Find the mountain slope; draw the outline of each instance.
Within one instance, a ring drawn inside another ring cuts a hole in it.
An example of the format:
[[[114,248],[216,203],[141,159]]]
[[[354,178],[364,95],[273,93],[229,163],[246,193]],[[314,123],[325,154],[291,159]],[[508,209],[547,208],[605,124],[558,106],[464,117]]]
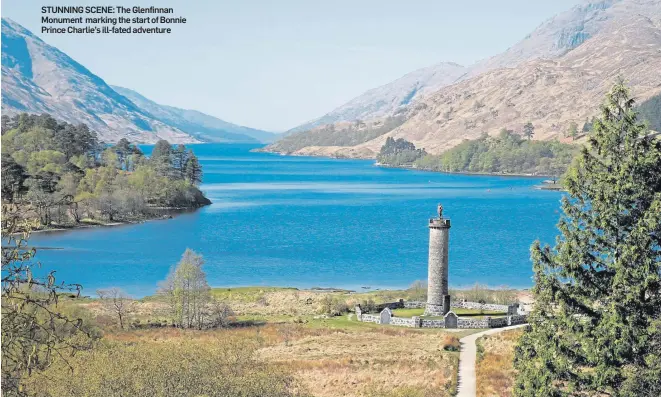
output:
[[[587,2],[577,6],[546,21],[532,33],[515,45],[499,55],[486,59],[468,67],[461,66],[453,63],[441,63],[409,73],[401,78],[380,87],[370,90],[327,114],[317,119],[294,128],[289,132],[296,132],[311,129],[319,125],[345,121],[362,120],[384,116],[400,110],[402,106],[440,88],[478,75],[484,72],[504,67],[512,67],[529,60],[543,58],[553,58],[564,55],[568,51],[575,48],[600,30],[603,25],[610,23],[621,14],[622,9],[618,9],[620,0],[605,0],[594,2]],[[628,6],[630,12],[644,11],[646,6]],[[616,11],[610,10],[615,5]]]
[[[309,135],[318,135],[319,126],[308,132],[300,132],[295,134],[308,145],[295,149],[294,154],[352,157],[373,157],[388,137],[404,138],[432,153],[437,153],[460,143],[463,139],[479,137],[483,132],[496,133],[502,128],[520,130],[523,124],[531,120],[536,127],[536,139],[554,139],[562,136],[572,121],[582,125],[586,118],[594,115],[605,92],[619,75],[628,79],[634,94],[642,101],[661,91],[661,71],[658,67],[661,61],[661,2],[653,0],[611,0],[595,3],[586,3],[547,21],[524,40],[503,53],[470,67],[469,72],[454,83],[417,98],[397,113],[406,120],[391,131],[357,145],[331,146],[309,140]],[[277,142],[265,150],[282,151]],[[335,134],[341,134],[341,123],[336,123]],[[378,117],[364,122],[368,124],[385,118]]]
[[[311,129],[317,126],[344,121],[351,121],[384,116],[395,112],[426,92],[434,90],[452,83],[468,72],[467,68],[457,64],[444,62],[412,72],[390,83],[370,90],[323,116],[292,129],[287,134]]]
[[[164,123],[175,127],[189,134],[202,141],[209,142],[225,142],[268,143],[273,141],[276,137],[274,133],[237,125],[227,122],[195,110],[182,109],[159,104],[130,89],[116,86],[111,86],[115,91],[129,99],[136,105]]]
[[[2,18],[2,110],[4,115],[19,112],[48,113],[61,120],[76,124],[85,123],[97,132],[102,140],[111,143],[125,136],[132,141],[150,143],[162,138],[174,143],[198,142],[195,138],[157,120],[111,88],[100,78],[62,52],[46,43],[18,24],[8,19]]]

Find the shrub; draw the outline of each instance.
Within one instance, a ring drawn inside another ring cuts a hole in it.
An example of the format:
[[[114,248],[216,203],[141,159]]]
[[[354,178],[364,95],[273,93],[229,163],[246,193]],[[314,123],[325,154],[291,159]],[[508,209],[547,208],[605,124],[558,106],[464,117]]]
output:
[[[452,335],[446,335],[443,337],[442,346],[443,350],[448,351],[459,351],[461,345],[459,340],[456,336]]]
[[[331,312],[330,314],[334,316],[338,316],[349,312],[349,307],[346,302],[338,298],[336,298],[335,300],[334,298],[332,305]]]
[[[377,306],[373,299],[369,298],[365,300],[364,300],[360,303],[362,311],[368,313],[377,311],[376,310]]]

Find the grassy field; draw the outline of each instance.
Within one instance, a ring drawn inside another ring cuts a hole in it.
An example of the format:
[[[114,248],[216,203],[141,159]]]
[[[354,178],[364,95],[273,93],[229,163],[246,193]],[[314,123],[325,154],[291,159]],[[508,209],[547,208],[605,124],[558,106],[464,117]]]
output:
[[[159,346],[170,343],[174,346],[203,346],[207,343],[217,344],[221,341],[235,340],[257,346],[254,352],[255,359],[270,368],[292,375],[302,395],[325,396],[404,397],[451,396],[456,391],[458,356],[458,338],[477,331],[469,330],[412,329],[359,322],[351,312],[335,316],[324,313],[329,302],[347,309],[367,300],[377,303],[407,298],[405,291],[369,291],[358,293],[341,290],[299,290],[291,288],[265,287],[244,287],[240,288],[214,288],[211,292],[213,297],[228,304],[234,312],[231,326],[227,328],[201,331],[180,329],[162,325],[169,324],[168,304],[158,295],[134,301],[129,329],[119,330],[112,309],[97,299],[66,300],[63,304],[73,310],[84,310],[87,318],[97,324],[104,332],[103,340],[140,350],[140,346]]]
[[[513,382],[515,375],[515,371],[513,367],[514,348],[519,338],[523,332],[522,330],[512,330],[489,336],[482,337],[477,340],[478,354],[476,370],[477,382],[477,397],[509,396],[512,394]]]
[[[104,340],[129,346],[173,344],[178,345],[185,343],[194,345],[217,344],[221,341],[234,340],[258,346],[255,352],[255,360],[292,375],[302,394],[323,397],[339,396],[390,397],[401,396],[420,397],[433,396],[444,397],[453,395],[456,389],[457,379],[458,352],[446,350],[445,345],[472,331],[453,333],[430,329],[419,330],[377,325],[356,321],[353,314],[328,318],[306,318],[300,323],[286,315],[271,322],[266,317],[260,325],[201,331],[185,330],[171,327],[121,331],[116,329],[105,333]]]
[[[267,367],[291,375],[302,395],[327,396],[386,397],[412,397],[451,396],[456,391],[459,338],[479,330],[412,329],[359,322],[349,310],[356,304],[392,302],[400,299],[411,300],[410,291],[366,291],[356,292],[337,289],[300,290],[289,288],[255,286],[235,288],[212,288],[212,298],[226,303],[234,313],[229,328],[198,331],[169,327],[171,316],[167,302],[157,295],[134,300],[128,329],[120,331],[111,308],[96,299],[89,298],[69,300],[63,303],[72,310],[81,310],[103,330],[105,342],[135,346],[171,343],[175,346],[203,346],[208,343],[231,340],[255,346],[253,358]],[[456,313],[462,316],[502,315],[503,313],[456,308]],[[423,309],[396,309],[395,316],[406,317],[423,314]],[[339,310],[341,315],[329,315],[329,311]]]

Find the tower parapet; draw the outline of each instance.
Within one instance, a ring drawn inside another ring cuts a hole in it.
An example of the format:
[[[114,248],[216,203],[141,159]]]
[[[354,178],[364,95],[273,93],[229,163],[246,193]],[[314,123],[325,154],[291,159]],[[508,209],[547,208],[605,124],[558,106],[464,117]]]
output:
[[[425,316],[442,316],[446,314],[450,311],[450,297],[448,287],[448,266],[449,258],[448,254],[449,246],[449,230],[451,226],[450,219],[444,218],[442,213],[443,208],[439,203],[438,210],[439,217],[429,219],[429,248],[428,271],[428,294],[427,303],[425,311]]]

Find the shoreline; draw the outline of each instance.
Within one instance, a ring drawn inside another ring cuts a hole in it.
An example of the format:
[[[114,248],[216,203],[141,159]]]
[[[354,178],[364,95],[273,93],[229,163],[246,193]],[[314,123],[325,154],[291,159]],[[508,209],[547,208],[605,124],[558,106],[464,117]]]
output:
[[[508,173],[486,172],[477,172],[463,171],[459,172],[447,171],[439,171],[428,169],[420,168],[409,166],[396,166],[375,162],[374,166],[385,168],[398,169],[417,171],[441,174],[456,175],[481,176],[499,176],[506,177],[533,178],[552,178],[553,175],[538,174],[520,173]]]
[[[394,287],[375,287],[371,288],[359,287],[358,288],[352,287],[342,288],[344,287],[294,286],[254,285],[246,285],[220,286],[210,286],[210,291],[213,293],[231,292],[238,293],[250,291],[255,292],[270,292],[293,291],[306,292],[322,294],[372,295],[406,293],[410,290],[410,286]],[[499,286],[477,283],[485,291],[491,292],[498,291],[513,291],[519,294],[530,293],[534,285],[522,286]],[[158,296],[157,290],[152,290],[154,292],[129,294],[136,300],[151,300]],[[475,284],[459,285],[449,287],[450,291],[460,293],[470,291],[475,288]],[[95,298],[96,296],[93,292],[92,294],[83,296],[90,298]]]
[[[397,166],[379,163],[375,158],[346,157],[336,156],[326,156],[306,154],[287,153],[267,150],[262,150],[263,148],[250,149],[250,152],[261,153],[267,153],[281,156],[296,157],[304,157],[339,160],[347,160],[374,161],[373,166],[384,168],[408,170],[441,174],[456,175],[483,176],[499,176],[506,177],[533,178],[553,178],[553,175],[541,174],[519,173],[476,172],[464,171],[461,172],[443,171],[430,170],[432,169],[417,168],[412,166]],[[544,189],[540,188],[540,190],[557,190],[555,189]]]
[[[106,223],[102,222],[81,222],[77,224],[61,225],[53,227],[47,227],[30,231],[30,234],[45,233],[59,233],[87,229],[114,227],[134,225],[154,221],[174,219],[174,217],[185,213],[194,212],[203,207],[210,204],[206,204],[195,208],[163,208],[165,207],[152,208],[155,210],[165,211],[167,213],[156,216],[137,219],[114,221]],[[13,234],[21,233],[20,231]]]

